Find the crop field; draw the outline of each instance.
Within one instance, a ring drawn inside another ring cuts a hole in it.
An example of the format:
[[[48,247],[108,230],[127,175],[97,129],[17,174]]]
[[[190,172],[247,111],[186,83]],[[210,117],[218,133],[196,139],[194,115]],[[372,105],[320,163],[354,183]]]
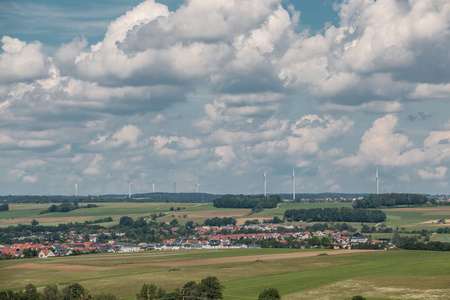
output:
[[[248,220],[258,219],[260,221],[276,216],[282,218],[286,209],[301,209],[339,207],[351,207],[351,203],[280,203],[277,208],[268,209],[256,214],[251,214],[251,209],[237,209],[215,208],[212,203],[155,203],[114,202],[110,203],[95,203],[100,207],[85,209],[80,209],[64,213],[51,213],[40,215],[41,211],[48,208],[51,204],[10,204],[10,210],[0,212],[0,227],[21,224],[29,224],[34,219],[38,220],[42,225],[56,225],[60,223],[81,222],[112,216],[115,221],[102,224],[106,226],[117,224],[120,217],[126,215],[134,218],[148,216],[154,213],[162,213],[167,214],[157,220],[168,222],[175,217],[182,226],[191,219],[194,223],[202,224],[205,219],[216,217],[235,217],[239,225]],[[409,230],[431,229],[441,227],[450,226],[450,206],[442,206],[438,207],[406,208],[383,209],[387,216],[386,225],[393,228],[405,228]],[[361,223],[346,222],[360,230]],[[448,219],[447,224],[436,224],[439,219]],[[369,227],[376,226],[376,223],[367,223]],[[172,206],[175,211],[169,211]]]
[[[64,213],[60,212],[50,213],[39,215],[40,212],[48,208],[52,204],[10,204],[10,211],[0,211],[0,226],[4,226],[20,224],[29,224],[34,219],[38,220],[43,225],[56,225],[60,223],[77,222],[82,222],[86,220],[93,220],[111,216],[116,221],[125,215],[133,217],[147,216],[153,213],[165,213],[170,212],[170,208],[185,207],[182,211],[201,204],[191,203],[128,203],[115,202],[111,203],[95,203],[100,207],[85,209],[79,209]],[[84,202],[80,205],[86,205]]]
[[[387,220],[386,225],[394,228],[397,227],[408,227],[408,229],[418,229],[425,228],[430,229],[433,227],[441,227],[450,226],[450,212],[450,206],[442,206],[438,207],[409,208],[398,208],[386,209],[382,210],[387,214]],[[449,220],[446,224],[437,224],[437,221],[441,219],[445,219]]]
[[[269,287],[276,287],[284,299],[350,299],[355,295],[362,295],[368,299],[443,299],[450,294],[450,253],[413,251],[323,250],[257,249],[235,249],[229,250],[173,251],[156,251],[127,254],[102,254],[85,256],[43,259],[25,259],[0,262],[0,289],[23,289],[27,283],[32,283],[41,289],[48,284],[64,284],[78,282],[88,289],[92,295],[107,292],[113,293],[121,299],[134,299],[143,283],[153,283],[167,290],[183,287],[185,283],[192,280],[198,281],[208,276],[216,276],[225,287],[223,299],[255,299],[262,290]],[[329,255],[323,256],[317,255],[325,252]]]

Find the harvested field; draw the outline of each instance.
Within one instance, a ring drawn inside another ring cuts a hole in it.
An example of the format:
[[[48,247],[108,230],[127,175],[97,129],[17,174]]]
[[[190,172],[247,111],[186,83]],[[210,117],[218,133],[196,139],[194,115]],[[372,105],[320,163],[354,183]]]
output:
[[[116,266],[95,266],[78,264],[50,263],[43,264],[39,263],[26,263],[15,266],[6,267],[3,269],[13,269],[44,270],[64,273],[69,272],[105,271],[110,270],[147,266],[175,267],[190,266],[196,266],[222,264],[244,262],[249,262],[259,260],[266,260],[283,259],[296,258],[311,257],[319,255],[321,253],[326,253],[330,255],[348,254],[376,252],[375,250],[338,250],[334,251],[322,251],[302,252],[271,254],[243,256],[227,257],[204,259],[170,261],[148,263],[121,264]]]
[[[450,214],[450,207],[445,207],[439,206],[441,207],[424,207],[406,208],[390,208],[389,211],[412,211],[429,212],[433,211],[442,212],[449,212]]]
[[[222,210],[214,210],[196,211],[192,212],[186,211],[181,212],[179,211],[175,212],[171,212],[171,213],[176,214],[180,214],[187,215],[188,218],[192,218],[196,219],[201,218],[228,217],[240,217],[250,213],[251,209],[224,209]]]
[[[0,225],[17,224],[30,224],[33,219],[36,219],[38,222],[43,223],[58,223],[79,222],[83,222],[89,219],[93,219],[92,218],[87,216],[85,217],[54,217],[44,218],[46,217],[38,218],[40,217],[32,218],[26,218],[10,219],[6,219],[0,220]]]
[[[375,252],[378,250],[338,250],[334,251],[323,251],[288,253],[279,254],[257,255],[247,256],[206,259],[183,261],[160,262],[147,264],[145,265],[158,266],[169,266],[173,267],[192,266],[208,265],[230,263],[243,262],[247,262],[259,260],[288,259],[286,258],[299,258],[316,256],[322,253],[327,253],[328,255],[349,254],[353,254],[361,252],[367,253],[371,252]]]
[[[417,284],[417,278],[411,278],[411,285],[407,287],[401,286],[392,286],[388,284],[376,282],[375,284],[369,280],[359,279],[361,280],[349,280],[343,281],[308,291],[285,296],[282,298],[288,300],[301,299],[322,299],[326,300],[343,299],[349,299],[356,295],[360,295],[369,298],[396,299],[448,299],[448,295],[450,294],[450,288],[418,288],[413,286]],[[395,283],[399,278],[387,278]],[[428,283],[428,278],[425,279]]]

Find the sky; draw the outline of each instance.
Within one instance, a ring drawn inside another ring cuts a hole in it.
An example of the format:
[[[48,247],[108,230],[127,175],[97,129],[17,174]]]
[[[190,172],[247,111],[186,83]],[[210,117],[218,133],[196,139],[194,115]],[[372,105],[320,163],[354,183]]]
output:
[[[18,1],[4,0],[0,7],[0,195],[73,195],[77,183],[79,195],[128,194],[128,182],[132,183],[132,193],[151,192],[153,183],[157,192],[172,192],[175,181],[178,192],[194,192],[197,182],[202,193],[263,194],[263,173],[267,171],[267,193],[292,193],[292,174],[295,169],[296,193],[338,192],[349,193],[376,193],[375,169],[379,169],[380,192],[449,194],[450,156],[450,2],[446,0],[180,0]]]

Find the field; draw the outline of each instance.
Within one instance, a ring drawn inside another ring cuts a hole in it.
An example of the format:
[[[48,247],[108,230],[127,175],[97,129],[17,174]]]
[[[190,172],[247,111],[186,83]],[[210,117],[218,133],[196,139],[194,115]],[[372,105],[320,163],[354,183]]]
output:
[[[51,204],[10,204],[10,211],[0,212],[0,227],[21,224],[29,224],[34,219],[38,220],[42,225],[56,225],[60,223],[75,222],[82,222],[112,216],[115,222],[103,224],[107,226],[118,223],[121,216],[130,216],[134,218],[148,216],[154,213],[161,213],[168,214],[158,220],[168,222],[175,218],[183,225],[189,220],[202,224],[206,218],[220,217],[235,217],[239,225],[248,220],[258,219],[260,221],[276,216],[282,218],[286,209],[344,207],[351,207],[351,203],[280,203],[277,208],[265,210],[256,214],[250,214],[251,209],[236,209],[214,208],[212,203],[132,203],[114,202],[112,203],[95,203],[100,207],[87,209],[80,209],[65,213],[53,213],[38,215],[41,211],[47,209]],[[383,209],[387,216],[386,226],[394,228],[398,227],[410,230],[431,229],[441,227],[450,226],[450,206],[442,206],[438,207],[408,208]],[[436,224],[439,219],[448,219],[447,224]],[[362,228],[360,223],[347,223],[358,229]],[[368,223],[369,228],[378,224]],[[175,211],[169,211],[172,206]]]
[[[363,251],[347,250],[307,251],[272,249],[237,249],[229,250],[176,251],[172,252],[149,252],[129,254],[106,254],[63,258],[4,261],[0,262],[0,289],[21,289],[28,283],[32,283],[41,289],[48,284],[64,284],[78,282],[87,288],[93,294],[110,292],[124,299],[133,299],[143,283],[153,283],[167,290],[178,288],[192,280],[198,281],[208,276],[217,276],[225,286],[224,299],[255,299],[262,290],[269,287],[276,287],[285,299],[348,299],[359,294],[369,299],[443,299],[450,294],[450,253],[411,251]],[[317,256],[325,251],[329,256]]]
[[[231,250],[206,250],[154,251],[125,254],[100,254],[83,256],[61,257],[43,260],[35,259],[0,261],[0,289],[23,289],[27,283],[32,283],[40,289],[49,284],[63,284],[79,282],[94,294],[110,292],[122,299],[133,299],[143,283],[152,283],[167,290],[183,287],[186,282],[193,280],[199,281],[208,276],[217,276],[225,286],[224,299],[255,299],[262,290],[269,287],[276,287],[285,299],[350,299],[355,295],[362,295],[368,299],[449,299],[450,289],[450,253],[411,251],[352,251],[272,249],[235,249]],[[114,221],[103,225],[116,224],[121,216],[144,217],[156,213],[166,214],[158,221],[169,221],[175,218],[182,224],[190,220],[201,223],[207,218],[220,217],[235,217],[241,225],[246,220],[271,218],[275,216],[282,217],[286,209],[351,206],[351,203],[284,203],[273,209],[267,209],[257,214],[250,214],[250,209],[217,209],[210,203],[99,203],[97,208],[75,210],[67,213],[38,214],[51,204],[12,204],[9,211],[0,212],[0,226],[29,224],[33,218],[46,225],[52,225],[64,222],[80,222],[112,216]],[[440,219],[450,219],[450,206],[417,208],[398,208],[384,210],[388,217],[385,225],[394,228],[399,227],[402,236],[412,235],[401,231],[417,229],[432,229],[449,225],[435,223]],[[432,241],[450,242],[450,233],[431,236]],[[392,233],[374,233],[371,238],[392,238]],[[361,223],[348,223],[360,229]],[[317,256],[325,251],[327,256]],[[381,224],[366,224],[372,227]]]

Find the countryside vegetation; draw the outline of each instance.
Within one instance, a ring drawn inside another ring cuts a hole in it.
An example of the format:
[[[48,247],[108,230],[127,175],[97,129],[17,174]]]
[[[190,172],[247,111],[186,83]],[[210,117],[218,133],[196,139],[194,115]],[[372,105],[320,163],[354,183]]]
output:
[[[249,248],[220,248],[161,251],[153,250],[125,253],[117,253],[94,251],[84,255],[57,256],[46,259],[36,258],[38,250],[23,250],[23,257],[12,256],[0,262],[0,299],[238,299],[445,299],[450,293],[450,227],[450,206],[421,195],[394,194],[378,196],[370,195],[353,203],[332,201],[311,203],[284,203],[278,195],[266,199],[260,196],[225,196],[208,203],[196,202],[131,202],[115,201],[78,204],[80,202],[51,203],[9,203],[8,210],[0,211],[0,242],[1,246],[28,243],[68,243],[75,238],[70,232],[86,244],[94,235],[99,243],[158,243],[185,238],[205,239],[197,235],[197,228],[210,228],[202,235],[219,238],[231,235],[256,236],[270,232],[278,238],[256,239],[246,238],[238,241]],[[349,232],[348,238],[365,237],[368,241],[353,245],[351,250],[338,248],[331,233],[344,237]],[[300,231],[312,233],[306,240],[288,236]],[[75,203],[82,208],[62,211],[61,207],[76,207]],[[230,200],[230,208],[223,199]]]

